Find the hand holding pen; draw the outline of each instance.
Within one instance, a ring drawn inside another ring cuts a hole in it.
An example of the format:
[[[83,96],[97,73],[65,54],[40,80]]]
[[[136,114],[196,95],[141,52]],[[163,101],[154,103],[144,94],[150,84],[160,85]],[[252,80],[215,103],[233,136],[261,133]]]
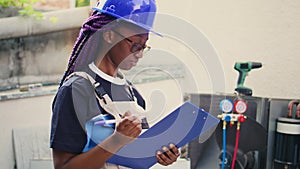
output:
[[[120,120],[112,119],[108,120],[103,120],[97,121],[93,124],[96,125],[109,126],[109,125],[118,123]],[[144,117],[139,117],[140,120],[141,118],[142,128],[143,129],[148,129],[149,127],[149,125],[147,121],[146,117],[142,116]]]
[[[115,131],[113,135],[113,136],[118,143],[121,144],[125,145],[128,144],[133,141],[139,136],[142,131],[141,119],[137,116],[131,115],[131,113],[129,111],[125,113],[121,119],[122,120],[113,120],[115,121],[110,120],[106,120],[105,124],[114,122],[115,123],[116,123]],[[102,122],[103,124],[103,121],[101,121],[98,123]]]

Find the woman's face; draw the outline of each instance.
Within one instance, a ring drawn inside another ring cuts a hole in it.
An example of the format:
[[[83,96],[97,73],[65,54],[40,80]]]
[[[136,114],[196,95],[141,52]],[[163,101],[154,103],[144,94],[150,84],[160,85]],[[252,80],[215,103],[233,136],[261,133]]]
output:
[[[143,52],[144,48],[147,48],[146,43],[148,39],[148,32],[145,32],[145,30],[141,28],[134,26],[128,26],[124,27],[118,27],[111,31],[114,34],[114,38],[117,39],[118,43],[113,47],[111,48],[110,53],[110,58],[115,65],[119,68],[125,70],[129,70],[133,67],[137,65],[138,61],[143,57]]]

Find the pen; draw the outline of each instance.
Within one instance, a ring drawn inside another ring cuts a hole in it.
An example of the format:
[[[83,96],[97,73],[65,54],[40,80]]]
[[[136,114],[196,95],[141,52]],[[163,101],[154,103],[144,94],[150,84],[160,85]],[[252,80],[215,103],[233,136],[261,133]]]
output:
[[[113,119],[109,119],[111,120],[102,120],[94,122],[94,125],[106,125],[113,124],[118,123],[116,122],[120,120]],[[147,121],[143,121],[146,120],[146,118],[144,117],[140,120],[142,120],[142,124],[143,123],[147,124]],[[148,128],[147,126],[146,128]]]
[[[113,120],[105,120],[97,121],[93,124],[96,125],[104,125],[113,124],[117,122],[115,119],[111,119]]]

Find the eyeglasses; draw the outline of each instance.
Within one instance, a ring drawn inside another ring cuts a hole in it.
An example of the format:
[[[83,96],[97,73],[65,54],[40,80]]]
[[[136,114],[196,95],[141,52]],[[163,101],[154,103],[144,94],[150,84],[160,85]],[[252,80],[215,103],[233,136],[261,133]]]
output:
[[[151,47],[145,44],[143,44],[137,43],[127,38],[123,35],[118,32],[113,30],[113,32],[114,32],[123,38],[130,43],[131,43],[131,47],[130,52],[135,53],[141,51],[143,51],[143,54],[148,53],[146,52],[150,51]]]

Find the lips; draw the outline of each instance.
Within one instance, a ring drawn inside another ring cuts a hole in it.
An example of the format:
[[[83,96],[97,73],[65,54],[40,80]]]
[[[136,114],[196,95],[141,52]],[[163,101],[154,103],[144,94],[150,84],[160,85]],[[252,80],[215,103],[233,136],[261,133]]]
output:
[[[131,61],[132,65],[136,66],[137,65],[137,61],[133,61],[132,63]]]
[[[138,62],[138,60],[131,60],[130,62],[136,65]]]

